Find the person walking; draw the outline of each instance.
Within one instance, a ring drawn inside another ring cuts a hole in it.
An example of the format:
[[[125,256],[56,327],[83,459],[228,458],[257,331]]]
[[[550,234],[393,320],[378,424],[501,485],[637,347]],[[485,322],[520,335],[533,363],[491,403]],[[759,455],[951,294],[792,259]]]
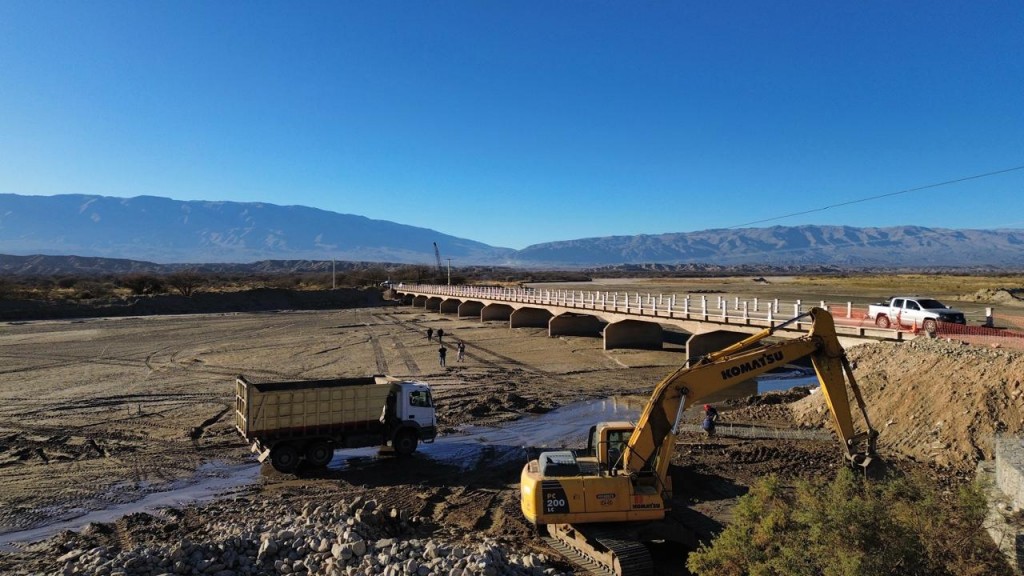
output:
[[[428,341],[432,339],[433,333],[433,329],[431,328],[427,328],[426,330],[426,334]]]
[[[441,345],[438,350],[439,358],[439,363],[441,367],[446,367],[446,360],[447,348],[443,345]]]
[[[438,342],[441,343],[443,338],[444,332],[443,328],[441,328],[437,330]]]
[[[702,423],[702,427],[707,436],[714,436],[716,424],[719,418],[719,413],[714,407],[709,404],[705,404],[703,407],[705,416]]]
[[[458,356],[457,358],[458,362],[464,361],[465,353],[465,343],[460,340],[457,345]]]

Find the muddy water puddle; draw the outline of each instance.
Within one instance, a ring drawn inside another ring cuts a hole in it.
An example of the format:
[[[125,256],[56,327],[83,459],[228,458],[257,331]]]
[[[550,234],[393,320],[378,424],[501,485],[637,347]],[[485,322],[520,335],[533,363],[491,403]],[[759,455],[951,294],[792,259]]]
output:
[[[221,462],[211,462],[201,465],[193,477],[176,482],[171,489],[150,492],[141,499],[96,510],[78,508],[62,511],[58,521],[30,529],[0,534],[0,551],[14,551],[14,544],[35,542],[49,538],[65,530],[78,530],[90,523],[110,523],[126,515],[139,512],[156,513],[163,508],[178,508],[192,503],[203,502],[226,496],[253,485],[259,476],[260,467],[257,463],[237,464],[228,464]],[[146,487],[124,486],[125,490],[137,490]]]
[[[437,438],[433,443],[421,443],[412,458],[428,458],[465,469],[473,469],[485,457],[492,465],[518,459],[526,461],[527,448],[585,447],[590,426],[601,421],[635,421],[641,412],[637,406],[614,398],[577,402],[540,415],[531,415],[497,426],[463,426],[454,433]],[[366,449],[338,451],[329,466],[333,471],[372,466],[377,456],[376,447]]]

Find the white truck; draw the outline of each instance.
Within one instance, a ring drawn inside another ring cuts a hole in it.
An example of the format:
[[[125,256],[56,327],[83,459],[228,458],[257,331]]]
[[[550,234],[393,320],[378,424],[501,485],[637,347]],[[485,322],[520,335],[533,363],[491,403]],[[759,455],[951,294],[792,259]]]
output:
[[[874,321],[875,325],[881,328],[917,328],[929,333],[934,333],[940,323],[966,324],[965,316],[963,312],[951,308],[932,298],[924,298],[913,296],[891,297],[887,302],[870,305],[868,309],[868,317]]]
[[[260,463],[269,457],[272,467],[281,472],[293,472],[303,460],[314,467],[326,467],[333,457],[334,449],[374,446],[402,455],[408,455],[416,450],[419,441],[432,442],[437,434],[435,411],[430,388],[426,383],[400,380],[383,376],[299,381],[252,382],[239,375],[236,379],[235,426],[242,437],[252,443],[252,451],[258,454]]]

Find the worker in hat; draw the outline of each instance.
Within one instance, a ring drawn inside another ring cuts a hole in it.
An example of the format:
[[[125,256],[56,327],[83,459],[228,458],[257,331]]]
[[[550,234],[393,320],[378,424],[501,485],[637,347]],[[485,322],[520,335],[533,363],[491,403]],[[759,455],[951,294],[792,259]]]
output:
[[[714,407],[709,404],[705,404],[703,407],[704,413],[704,417],[702,423],[702,427],[706,434],[706,435],[711,436],[715,434],[715,425],[719,418],[719,413]]]

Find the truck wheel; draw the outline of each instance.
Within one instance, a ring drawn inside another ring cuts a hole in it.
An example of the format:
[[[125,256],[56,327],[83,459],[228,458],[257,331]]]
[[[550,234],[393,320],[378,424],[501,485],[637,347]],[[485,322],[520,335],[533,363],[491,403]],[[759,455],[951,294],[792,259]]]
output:
[[[398,434],[393,441],[393,448],[398,455],[405,456],[412,454],[416,449],[418,440],[414,432],[410,431],[406,431]]]
[[[333,444],[326,440],[319,440],[311,443],[306,447],[305,454],[305,459],[313,466],[322,468],[327,466],[333,458],[334,452]]]
[[[298,466],[300,459],[299,451],[293,444],[287,443],[275,445],[271,450],[270,457],[272,467],[279,472],[286,473],[293,472]]]
[[[937,322],[933,319],[925,319],[922,324],[923,331],[929,334],[935,334],[937,327]]]
[[[878,315],[875,320],[875,323],[877,327],[885,329],[890,327],[890,321],[888,317],[884,315]]]

